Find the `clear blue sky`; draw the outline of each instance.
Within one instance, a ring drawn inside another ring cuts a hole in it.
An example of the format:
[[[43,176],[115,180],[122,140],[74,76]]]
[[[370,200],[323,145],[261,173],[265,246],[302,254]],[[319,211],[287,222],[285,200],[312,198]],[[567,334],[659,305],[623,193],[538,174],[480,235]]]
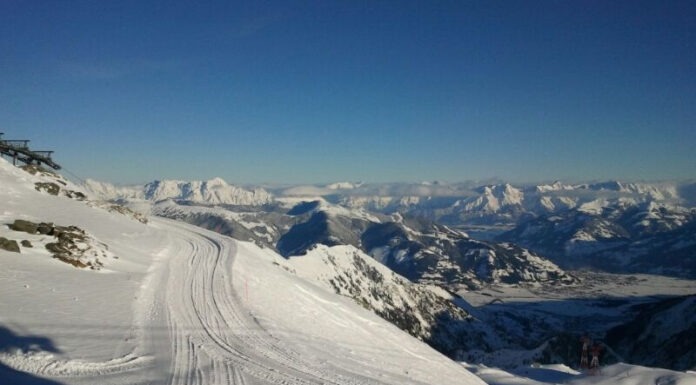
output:
[[[1,0],[0,5],[0,128],[7,138],[29,138],[36,149],[56,149],[55,159],[78,176],[129,184],[163,178],[204,179],[219,176],[233,183],[283,182],[464,180],[497,177],[515,182],[545,180],[630,179],[658,180],[696,178],[696,2],[692,1],[250,1],[61,1]]]

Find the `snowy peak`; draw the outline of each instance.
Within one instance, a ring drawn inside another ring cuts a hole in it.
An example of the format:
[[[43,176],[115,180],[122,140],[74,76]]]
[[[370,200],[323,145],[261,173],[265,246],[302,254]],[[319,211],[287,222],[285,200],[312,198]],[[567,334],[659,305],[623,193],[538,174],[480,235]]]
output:
[[[656,200],[675,200],[679,199],[678,185],[674,183],[631,183],[616,181],[603,182],[580,185],[576,187],[579,189],[585,189],[600,192],[611,192],[620,193],[626,195],[638,195],[647,196]]]
[[[135,186],[119,187],[106,183],[87,180],[83,186],[95,196],[106,200],[115,200],[122,199],[126,200],[139,199],[156,202],[169,199],[187,201],[200,204],[217,205],[221,204],[245,206],[257,206],[272,203],[273,199],[272,195],[263,189],[259,188],[249,190],[229,184],[221,178],[214,178],[207,181],[193,181],[159,180],[148,183],[143,186]]]
[[[466,200],[460,203],[465,211],[480,211],[486,213],[494,213],[512,206],[521,206],[524,198],[524,193],[520,190],[508,184],[498,185],[485,186],[476,190],[481,195]]]
[[[564,184],[560,181],[556,181],[551,184],[539,185],[535,186],[535,188],[536,192],[540,193],[544,193],[548,192],[557,191],[572,190],[574,187],[571,185]]]

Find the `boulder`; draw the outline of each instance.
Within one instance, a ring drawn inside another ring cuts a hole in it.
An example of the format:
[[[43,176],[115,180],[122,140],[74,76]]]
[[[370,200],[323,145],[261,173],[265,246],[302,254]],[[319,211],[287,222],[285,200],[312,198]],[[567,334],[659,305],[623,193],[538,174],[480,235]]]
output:
[[[20,253],[20,249],[18,243],[14,240],[8,240],[7,238],[1,237],[0,238],[0,249],[6,250],[12,252]]]
[[[41,222],[38,226],[37,230],[40,234],[45,235],[53,235],[55,226],[51,223],[47,223]]]
[[[31,234],[36,234],[38,229],[39,225],[30,221],[18,219],[13,223],[9,225],[9,228],[15,231],[19,231],[24,232]]]

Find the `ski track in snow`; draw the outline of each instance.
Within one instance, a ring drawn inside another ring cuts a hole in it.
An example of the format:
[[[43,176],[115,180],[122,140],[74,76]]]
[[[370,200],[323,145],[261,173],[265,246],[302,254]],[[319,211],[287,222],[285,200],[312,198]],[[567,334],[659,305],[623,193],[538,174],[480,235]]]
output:
[[[379,383],[352,373],[345,372],[338,368],[317,364],[319,360],[303,357],[264,330],[251,314],[242,305],[242,300],[233,288],[232,272],[236,250],[235,240],[196,231],[173,222],[166,222],[172,235],[171,242],[177,246],[178,251],[167,260],[167,274],[161,277],[164,281],[157,285],[166,292],[167,324],[172,341],[169,384],[337,384],[356,384]]]
[[[71,383],[138,383],[179,385],[212,384],[258,385],[263,384],[327,384],[340,385],[379,384],[383,383],[331,364],[324,359],[307,354],[301,354],[270,334],[243,305],[243,301],[233,287],[233,270],[237,248],[234,240],[169,220],[158,219],[152,224],[167,233],[165,246],[155,257],[141,288],[140,300],[136,302],[134,329],[141,341],[134,351],[124,356],[101,362],[92,362],[81,360],[62,360],[52,354],[44,352],[22,354],[0,353],[0,362],[16,370],[41,376],[59,378],[71,378]]]

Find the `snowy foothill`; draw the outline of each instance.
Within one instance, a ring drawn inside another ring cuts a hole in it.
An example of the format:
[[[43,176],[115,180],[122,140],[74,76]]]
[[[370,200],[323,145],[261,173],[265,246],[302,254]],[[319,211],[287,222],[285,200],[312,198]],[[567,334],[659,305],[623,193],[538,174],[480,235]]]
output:
[[[123,211],[106,209],[104,205],[37,190],[37,185],[51,176],[32,175],[0,159],[0,237],[19,243],[19,252],[0,249],[0,384],[348,384],[551,384],[556,383],[579,384],[695,384],[696,375],[620,364],[604,368],[598,376],[589,376],[561,366],[537,367],[522,366],[506,370],[455,362],[371,312],[351,298],[337,294],[325,278],[334,273],[318,260],[325,254],[344,259],[358,252],[350,247],[318,248],[304,256],[285,259],[269,248],[231,238],[174,220],[152,217],[147,221]],[[14,231],[8,225],[18,220],[76,227],[85,231],[90,242],[80,247],[99,249],[102,265],[100,269],[79,268],[53,257],[47,246],[55,235]],[[385,267],[374,265],[384,276],[391,274]],[[68,183],[65,188],[80,190]]]

